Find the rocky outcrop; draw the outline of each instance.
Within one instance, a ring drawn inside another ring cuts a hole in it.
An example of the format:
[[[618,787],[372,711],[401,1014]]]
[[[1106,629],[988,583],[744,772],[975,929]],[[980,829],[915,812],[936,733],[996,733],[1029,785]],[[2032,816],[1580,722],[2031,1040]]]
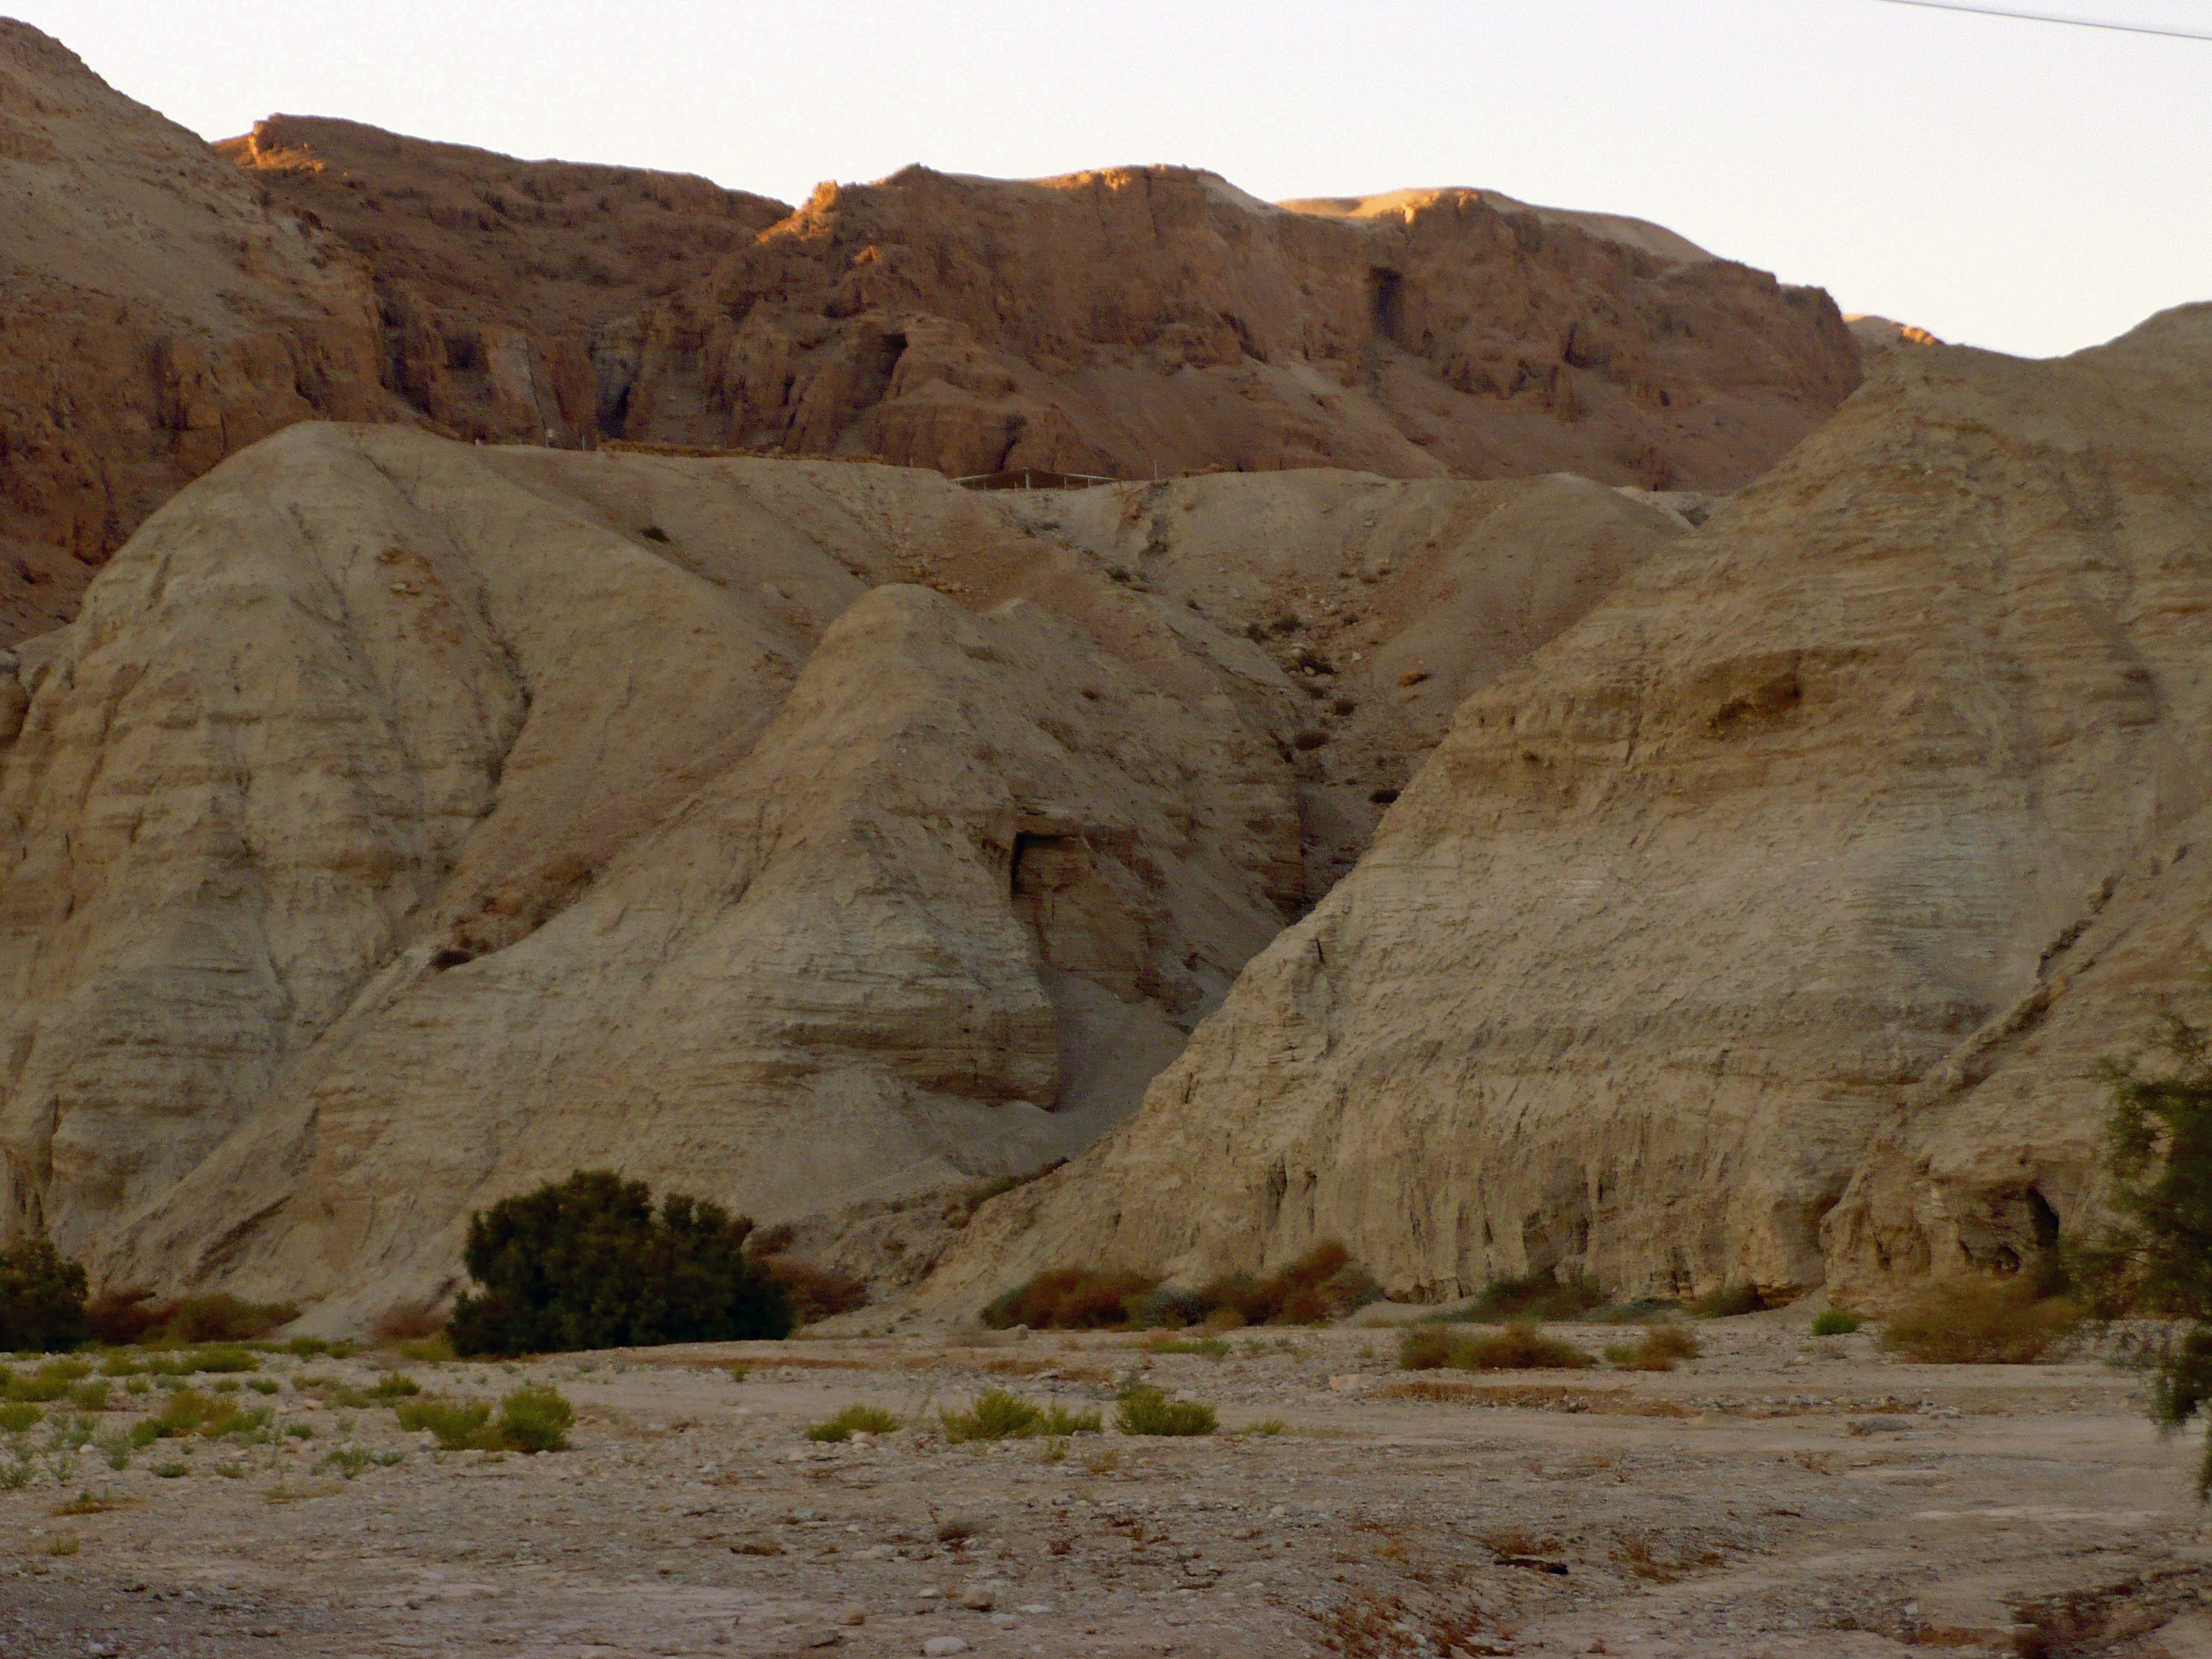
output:
[[[1615,232],[1468,190],[1413,192],[1388,213],[1273,209],[1209,173],[1178,167],[1121,168],[1030,182],[940,175],[917,166],[870,186],[823,186],[804,209],[726,260],[714,276],[643,319],[633,340],[605,354],[605,393],[626,435],[807,453],[870,453],[963,476],[1022,467],[1140,477],[1205,467],[1248,471],[1343,465],[1396,477],[1502,477],[1570,470],[1607,483],[1731,489],[1764,469],[1824,418],[1858,381],[1857,349],[1828,298],[1729,263],[1652,251]]]
[[[0,222],[7,226],[0,275],[0,645],[67,621],[91,574],[157,505],[225,456],[302,417],[384,418],[404,413],[380,390],[374,308],[367,279],[337,244],[292,219],[266,211],[249,183],[190,133],[109,88],[64,47],[25,24],[0,19]]]
[[[2012,1265],[2094,1210],[2103,1093],[2094,1060],[2139,1043],[2160,996],[2189,986],[2212,932],[2199,840],[2211,799],[2212,685],[2203,672],[2212,597],[2212,306],[2167,313],[2112,344],[2045,363],[1938,346],[1895,353],[1825,429],[1528,662],[1469,700],[1352,876],[1257,959],[1133,1118],[1066,1170],[985,1208],[931,1292],[957,1304],[1049,1264],[1109,1261],[1162,1272],[1264,1266],[1337,1237],[1400,1295],[1450,1297],[1501,1273],[1586,1271],[1620,1294],[1834,1283],[1860,1297],[1915,1274]]]
[[[374,280],[382,329],[384,383],[451,436],[589,447],[601,434],[598,353],[610,324],[617,335],[660,298],[708,275],[718,261],[791,212],[788,205],[684,175],[618,167],[520,160],[466,147],[405,137],[350,121],[276,114],[215,149],[246,172],[277,208],[331,233],[365,263]]]
[[[1129,1109],[1248,961],[1356,849],[1322,809],[1436,713],[1409,702],[1374,721],[1316,713],[1311,657],[1332,644],[1317,614],[1289,635],[1261,625],[1289,596],[1340,582],[1371,607],[1354,634],[1387,668],[1399,634],[1456,615],[1435,672],[1474,680],[1504,671],[1682,527],[1661,509],[1575,479],[1481,484],[1315,474],[1061,494],[976,494],[917,468],[460,446],[404,429],[306,424],[233,458],[158,512],[100,576],[78,622],[0,658],[0,1226],[43,1226],[106,1277],[320,1299],[338,1322],[446,1282],[469,1208],[576,1166],[607,1164],[779,1220],[819,1218],[1036,1164],[1079,1149]],[[1338,781],[1301,744],[1326,719]]]

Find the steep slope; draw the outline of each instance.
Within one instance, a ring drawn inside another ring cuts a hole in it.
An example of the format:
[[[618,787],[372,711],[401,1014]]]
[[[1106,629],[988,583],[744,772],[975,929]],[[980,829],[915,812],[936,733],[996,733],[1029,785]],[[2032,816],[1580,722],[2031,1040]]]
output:
[[[346,120],[277,115],[257,124],[250,134],[215,145],[283,210],[331,232],[365,261],[373,276],[382,321],[385,383],[453,436],[588,447],[599,433],[599,382],[592,356],[602,330],[708,274],[717,261],[792,211],[786,204],[684,175],[617,167],[520,160],[466,147],[405,137]]]
[[[1666,513],[1574,479],[1482,484],[1311,474],[1045,495],[974,493],[922,469],[458,445],[403,429],[301,424],[233,459],[159,511],[100,576],[76,623],[0,653],[0,1226],[45,1225],[106,1277],[327,1299],[337,1321],[444,1283],[470,1206],[581,1164],[619,1166],[839,1236],[855,1205],[887,1204],[1079,1149],[1128,1109],[1247,962],[1335,871],[1314,841],[1328,775],[1298,739],[1317,720],[1282,637],[1165,591],[1170,576],[1267,615],[1279,588],[1366,561],[1379,653],[1452,592],[1476,643],[1441,672],[1500,672],[1680,528]],[[1113,542],[1144,506],[1192,505],[1142,580],[1115,580]],[[920,1270],[872,1234],[854,1264],[875,1274]],[[1041,519],[1056,501],[1071,524],[1100,514],[1097,548]],[[1528,573],[1556,537],[1556,581]]]
[[[291,220],[264,210],[250,184],[190,133],[111,89],[62,46],[23,23],[0,18],[0,645],[68,620],[89,576],[155,506],[218,460],[290,422],[318,416],[376,419],[402,412],[379,390],[376,319],[368,282],[333,242]]]
[[[1073,492],[1000,492],[992,498],[1024,531],[1066,541],[1133,591],[1158,593],[1261,645],[1310,703],[1297,735],[1308,895],[1323,894],[1366,848],[1379,815],[1443,738],[1457,705],[1573,623],[1632,571],[1690,526],[1677,507],[1703,514],[1704,498],[1607,489],[1569,474],[1528,481],[1392,480],[1326,470],[1228,475]]]
[[[1212,466],[1249,471],[1335,465],[1401,477],[1503,477],[1571,470],[1607,483],[1731,489],[1759,472],[1826,416],[1858,381],[1857,348],[1828,297],[1725,262],[1675,258],[1470,190],[1421,192],[1388,215],[1291,212],[1260,204],[1212,174],[1176,167],[1115,169],[1027,182],[945,175],[916,166],[869,186],[830,186],[602,353],[603,393],[626,436],[807,453],[870,453],[963,476],[1022,466],[1138,477]]]
[[[1893,354],[1828,428],[1513,674],[1470,699],[1352,875],[1255,963],[1133,1118],[1074,1165],[984,1210],[932,1292],[949,1303],[978,1297],[1040,1265],[1106,1260],[1177,1271],[1276,1261],[1334,1235],[1404,1295],[1450,1296],[1504,1273],[1588,1271],[1615,1291],[1678,1293],[1745,1279],[1778,1288],[2012,1263],[2090,1202],[2101,1096],[2090,1062],[2142,1029],[2144,993],[2185,983],[2211,921],[2192,844],[2212,796],[2203,756],[2212,732],[2212,306],[2167,313],[2112,344],[2048,363],[1936,346]]]

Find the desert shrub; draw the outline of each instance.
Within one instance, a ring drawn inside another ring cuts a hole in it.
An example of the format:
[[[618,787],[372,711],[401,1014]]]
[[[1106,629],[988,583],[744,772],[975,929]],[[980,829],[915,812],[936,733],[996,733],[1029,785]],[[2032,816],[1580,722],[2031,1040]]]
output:
[[[2024,1277],[2001,1279],[1978,1275],[1937,1283],[1911,1297],[1884,1328],[1884,1346],[1912,1361],[1941,1364],[2031,1364],[2041,1358],[2079,1326],[2082,1315],[2078,1306],[2066,1298],[2045,1296],[2038,1284]]]
[[[2084,1288],[2100,1314],[2133,1310],[2178,1319],[2181,1325],[2144,1357],[2153,1374],[2151,1414],[2163,1430],[2174,1432],[2212,1406],[2212,1033],[2168,1012],[2154,1044],[2166,1056],[2161,1075],[2144,1076],[2133,1062],[2106,1067],[2114,1102],[2107,1126],[2107,1159],[2118,1221],[2104,1237],[2075,1248],[2074,1261],[2083,1271]],[[2196,1486],[2200,1502],[2212,1497],[2212,1438],[2208,1438]]]
[[[76,1383],[70,1391],[70,1401],[72,1407],[81,1412],[102,1413],[108,1409],[111,1384],[105,1381],[86,1381]]]
[[[1420,1370],[1450,1368],[1457,1340],[1454,1334],[1437,1327],[1422,1327],[1407,1330],[1401,1338],[1398,1363],[1401,1369]]]
[[[463,1357],[787,1336],[793,1321],[786,1285],[743,1252],[750,1223],[710,1203],[671,1194],[655,1213],[648,1187],[605,1171],[579,1172],[568,1179],[505,1200],[471,1216],[463,1260],[482,1290],[460,1297],[447,1328],[454,1351]]]
[[[1700,1347],[1694,1336],[1676,1326],[1666,1325],[1652,1327],[1638,1343],[1609,1345],[1603,1350],[1606,1361],[1620,1369],[1649,1371],[1670,1371],[1679,1361],[1697,1357]]]
[[[1532,1322],[1513,1322],[1493,1334],[1477,1334],[1432,1327],[1420,1327],[1407,1331],[1401,1339],[1399,1364],[1405,1370],[1454,1369],[1476,1370],[1584,1368],[1597,1363],[1592,1357],[1571,1344],[1544,1335]]]
[[[1812,1334],[1817,1337],[1828,1337],[1852,1334],[1860,1328],[1862,1322],[1856,1315],[1839,1309],[1828,1309],[1816,1315],[1812,1325]]]
[[[450,1362],[458,1358],[447,1334],[441,1329],[437,1334],[417,1340],[402,1342],[397,1345],[397,1352],[401,1358],[416,1363],[430,1364]]]
[[[1130,1323],[1133,1306],[1157,1288],[1157,1279],[1121,1269],[1048,1269],[993,1301],[981,1313],[983,1324],[1001,1330],[1018,1325],[1035,1329],[1115,1329]]]
[[[38,1405],[30,1402],[11,1401],[0,1406],[0,1432],[15,1434],[26,1432],[40,1420],[41,1413]]]
[[[1715,1318],[1740,1316],[1765,1310],[1766,1304],[1757,1288],[1748,1283],[1720,1287],[1687,1304],[1686,1310],[1693,1317]]]
[[[404,1401],[394,1408],[399,1428],[409,1432],[430,1431],[441,1449],[453,1450],[478,1447],[485,1443],[491,1412],[489,1405],[480,1401],[458,1401],[430,1397]]]
[[[1144,1345],[1146,1351],[1155,1353],[1194,1354],[1218,1360],[1225,1358],[1230,1351],[1229,1344],[1218,1338],[1205,1337],[1194,1339],[1173,1338],[1162,1335],[1148,1339]]]
[[[153,1292],[143,1288],[104,1291],[86,1304],[87,1334],[91,1340],[111,1346],[129,1346],[143,1341],[167,1318],[167,1308],[153,1304]]]
[[[86,1340],[86,1275],[82,1267],[61,1256],[49,1239],[30,1237],[0,1253],[0,1349],[27,1352],[67,1352]]]
[[[1199,1403],[1170,1400],[1158,1388],[1139,1388],[1124,1393],[1116,1407],[1115,1427],[1124,1435],[1188,1437],[1207,1436],[1215,1433],[1218,1424],[1213,1408]]]
[[[811,1426],[805,1432],[810,1441],[836,1443],[847,1441],[856,1432],[888,1435],[900,1428],[900,1419],[883,1409],[855,1403],[823,1422]]]
[[[494,1431],[501,1447],[525,1454],[562,1450],[568,1446],[567,1432],[575,1420],[573,1407],[556,1389],[549,1384],[521,1387],[503,1396]]]
[[[155,1438],[178,1438],[194,1434],[211,1439],[234,1432],[250,1432],[265,1426],[271,1414],[266,1407],[251,1412],[241,1411],[235,1399],[201,1395],[189,1389],[173,1394],[158,1416],[152,1420]]]
[[[1372,1278],[1353,1262],[1343,1244],[1325,1240],[1297,1261],[1263,1278],[1236,1274],[1214,1280],[1199,1289],[1195,1296],[1210,1319],[1218,1314],[1233,1315],[1235,1322],[1249,1325],[1320,1323],[1350,1312],[1378,1298],[1381,1292]]]
[[[1003,1389],[987,1389],[976,1395],[966,1413],[943,1412],[941,1417],[947,1440],[962,1442],[1031,1437],[1044,1431],[1046,1413],[1030,1401]]]
[[[189,1344],[231,1343],[261,1340],[299,1316],[299,1309],[291,1304],[258,1304],[245,1301],[225,1291],[183,1299],[164,1312],[159,1334],[167,1340]]]
[[[379,1343],[389,1346],[422,1341],[437,1336],[444,1330],[447,1319],[434,1301],[403,1301],[386,1309],[370,1323],[368,1334]]]
[[[399,1399],[417,1396],[422,1393],[421,1386],[412,1378],[400,1372],[390,1372],[382,1376],[367,1390],[369,1398],[380,1404],[388,1404]]]
[[[1562,1279],[1547,1272],[1522,1277],[1495,1279],[1487,1285],[1467,1307],[1448,1316],[1452,1322],[1495,1323],[1575,1319],[1605,1305],[1605,1296],[1595,1280],[1581,1275]]]
[[[793,1318],[803,1326],[866,1306],[867,1299],[866,1283],[852,1275],[786,1254],[755,1257],[785,1288]]]

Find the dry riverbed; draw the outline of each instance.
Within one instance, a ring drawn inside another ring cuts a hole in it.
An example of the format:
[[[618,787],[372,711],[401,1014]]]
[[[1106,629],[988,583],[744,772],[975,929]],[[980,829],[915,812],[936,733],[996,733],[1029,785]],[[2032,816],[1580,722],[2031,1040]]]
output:
[[[554,1382],[578,1407],[571,1450],[536,1455],[439,1450],[382,1407],[339,1404],[392,1368],[389,1356],[260,1360],[271,1416],[258,1443],[161,1440],[117,1470],[100,1450],[47,1449],[48,1423],[27,1485],[0,1493],[0,1656],[622,1655],[1407,1655],[1875,1656],[1923,1651],[2212,1656],[2212,1531],[2189,1493],[2194,1446],[2160,1442],[2142,1418],[2134,1377],[2095,1364],[1941,1368],[1891,1362],[1863,1335],[1816,1340],[1789,1310],[1698,1325],[1705,1357],[1668,1374],[1398,1372],[1389,1330],[1231,1333],[1225,1354],[1149,1352],[1137,1337],[1042,1335],[973,1346],[942,1336],[856,1337],[486,1364],[403,1364],[427,1391],[490,1401],[525,1382]],[[1109,1432],[1054,1441],[948,1443],[937,1416],[988,1385],[1107,1414]],[[1150,1382],[1217,1406],[1224,1431],[1210,1439],[1128,1438],[1110,1431],[1115,1383],[1135,1365]],[[891,1411],[901,1431],[837,1446],[809,1443],[804,1429],[858,1401]],[[1594,1350],[1619,1331],[1553,1327]],[[94,1419],[112,1443],[134,1418],[115,1410]],[[118,1395],[118,1407],[158,1407],[161,1394]]]

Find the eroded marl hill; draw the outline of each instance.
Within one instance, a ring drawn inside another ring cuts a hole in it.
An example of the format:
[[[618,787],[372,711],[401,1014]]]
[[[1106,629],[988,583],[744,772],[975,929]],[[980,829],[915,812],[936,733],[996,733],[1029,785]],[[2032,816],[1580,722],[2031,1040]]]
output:
[[[1080,1146],[1127,1109],[1245,964],[1364,846],[1367,788],[1438,736],[1446,708],[1397,684],[1402,639],[1455,690],[1507,670],[1686,527],[1676,514],[1581,480],[1397,482],[1341,472],[1197,480],[1072,494],[976,494],[920,468],[465,446],[397,428],[301,424],[228,461],[158,511],[99,576],[76,623],[0,654],[0,1126],[6,1224],[44,1227],[112,1282],[221,1283],[319,1302],[341,1322],[448,1283],[469,1209],[575,1167],[609,1164],[842,1240],[863,1206],[1024,1169]],[[911,1275],[928,1264],[867,1228],[844,1255],[871,1277]],[[1341,586],[1367,611],[1273,628],[1286,601]],[[1457,614],[1481,622],[1431,641],[1424,625]],[[1130,524],[1157,550],[1115,562]]]
[[[1398,1293],[1449,1297],[1525,1271],[1589,1272],[1617,1294],[1677,1294],[1741,1281],[1871,1297],[1919,1274],[2014,1268],[2096,1207],[2106,1097],[2096,1061],[2140,1043],[2160,1001],[2192,1006],[2212,928],[2204,858],[2212,731],[2212,306],[2168,312],[2112,344],[2044,363],[1931,345],[1895,353],[1826,428],[1696,532],[1639,568],[1580,623],[1468,701],[1354,872],[1257,959],[1132,1118],[1071,1166],[984,1209],[933,1289],[945,1302],[975,1301],[1042,1267],[1112,1261],[1156,1272],[1257,1267],[1338,1237]]]

